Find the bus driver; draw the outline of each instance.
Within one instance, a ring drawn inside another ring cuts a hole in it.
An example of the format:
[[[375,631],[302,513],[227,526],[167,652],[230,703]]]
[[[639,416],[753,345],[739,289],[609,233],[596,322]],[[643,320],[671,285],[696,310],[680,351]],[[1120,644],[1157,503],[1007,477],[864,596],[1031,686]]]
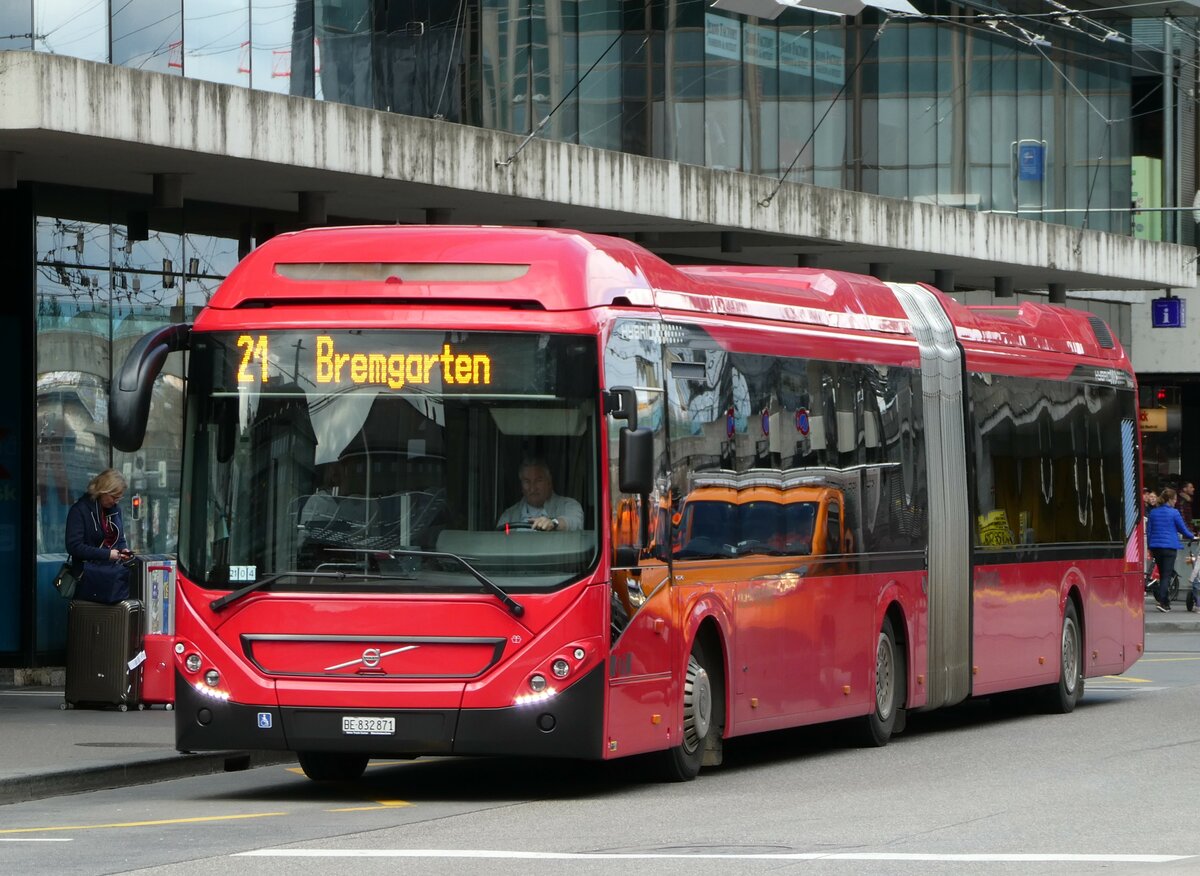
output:
[[[497,524],[498,528],[513,524],[525,524],[538,531],[580,530],[583,525],[583,513],[581,505],[573,499],[555,494],[550,470],[544,460],[536,457],[523,461],[518,470],[523,499],[502,512]]]

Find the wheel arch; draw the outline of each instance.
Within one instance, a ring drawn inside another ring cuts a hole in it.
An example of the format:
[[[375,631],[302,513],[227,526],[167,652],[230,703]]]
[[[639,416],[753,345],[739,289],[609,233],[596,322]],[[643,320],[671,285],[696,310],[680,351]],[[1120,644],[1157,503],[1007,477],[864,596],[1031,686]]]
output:
[[[729,699],[731,664],[731,650],[728,640],[728,620],[720,603],[702,598],[693,606],[686,626],[684,640],[685,648],[682,658],[682,666],[686,667],[687,661],[698,643],[706,657],[713,665],[705,668],[711,669],[710,680],[716,689],[715,702],[719,702],[721,710],[720,724],[722,738],[728,729],[730,709]]]
[[[903,694],[904,698],[904,708],[909,708],[912,701],[912,687],[916,673],[914,669],[914,639],[909,627],[909,614],[902,603],[903,592],[898,583],[892,580],[881,592],[877,606],[875,631],[881,630],[885,619],[890,620],[897,647],[905,661],[906,676]]]

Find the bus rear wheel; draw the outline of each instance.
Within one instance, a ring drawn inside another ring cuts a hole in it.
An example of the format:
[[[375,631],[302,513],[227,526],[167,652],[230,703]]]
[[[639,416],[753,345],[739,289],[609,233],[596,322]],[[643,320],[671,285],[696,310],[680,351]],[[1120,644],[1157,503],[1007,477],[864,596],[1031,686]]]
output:
[[[369,756],[347,753],[315,752],[298,752],[298,761],[306,776],[312,780],[325,782],[352,781],[361,777],[369,760]]]
[[[904,654],[898,646],[891,619],[885,617],[876,642],[875,701],[873,710],[859,722],[859,741],[865,747],[881,747],[887,744],[894,732],[902,728],[899,724],[902,720],[901,713],[905,702],[906,682],[906,668]]]
[[[1047,686],[1042,690],[1044,707],[1051,713],[1064,714],[1072,712],[1082,696],[1084,688],[1083,667],[1083,641],[1077,612],[1074,602],[1068,598],[1064,611],[1060,641],[1060,677],[1058,682]]]
[[[695,778],[704,762],[720,764],[722,723],[719,719],[723,712],[724,702],[719,684],[715,684],[709,672],[703,649],[697,644],[689,658],[684,685],[683,720],[680,744],[663,753],[665,778],[671,781],[688,781]]]

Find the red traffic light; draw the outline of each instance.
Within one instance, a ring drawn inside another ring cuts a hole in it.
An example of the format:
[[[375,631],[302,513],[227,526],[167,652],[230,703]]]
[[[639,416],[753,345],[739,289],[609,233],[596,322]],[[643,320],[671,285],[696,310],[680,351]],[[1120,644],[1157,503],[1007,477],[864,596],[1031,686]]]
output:
[[[1156,392],[1156,400],[1161,403],[1163,403],[1167,401],[1168,394],[1166,388],[1159,388]]]
[[[136,494],[131,497],[131,515],[133,519],[140,519],[142,501],[140,495]]]

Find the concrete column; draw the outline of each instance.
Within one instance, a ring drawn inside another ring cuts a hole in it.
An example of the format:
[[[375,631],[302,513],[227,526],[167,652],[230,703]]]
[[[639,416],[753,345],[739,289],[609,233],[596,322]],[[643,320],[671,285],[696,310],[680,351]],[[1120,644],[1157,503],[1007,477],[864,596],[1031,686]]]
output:
[[[0,189],[15,189],[17,185],[16,166],[16,159],[17,153],[12,151],[0,151]]]
[[[148,211],[142,210],[130,210],[126,216],[126,236],[128,241],[145,241],[149,239],[149,218]]]
[[[939,269],[934,271],[934,281],[933,285],[938,289],[947,293],[952,293],[954,290],[954,271],[950,269]]]
[[[183,204],[182,185],[182,174],[176,173],[154,173],[153,178],[153,206],[157,208],[182,208]]]
[[[1049,302],[1055,304],[1065,304],[1067,297],[1067,285],[1064,283],[1050,283],[1048,286]]]
[[[1014,296],[1013,278],[1005,276],[996,276],[994,279],[994,296],[997,298],[1010,298]]]
[[[326,224],[328,220],[325,192],[311,191],[300,191],[298,195],[298,212],[302,223],[309,226],[318,226]]]
[[[892,279],[891,274],[891,263],[882,263],[874,262],[870,263],[868,273],[873,276],[882,281],[888,281]]]

